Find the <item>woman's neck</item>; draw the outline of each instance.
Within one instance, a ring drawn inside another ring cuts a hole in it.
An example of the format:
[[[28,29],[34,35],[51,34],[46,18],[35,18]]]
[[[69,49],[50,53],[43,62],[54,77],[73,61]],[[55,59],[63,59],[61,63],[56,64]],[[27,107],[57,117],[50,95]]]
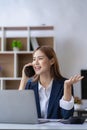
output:
[[[45,87],[45,88],[48,87],[48,86],[50,83],[52,79],[52,77],[50,76],[45,76],[47,75],[43,76],[40,76],[40,81],[41,85]]]

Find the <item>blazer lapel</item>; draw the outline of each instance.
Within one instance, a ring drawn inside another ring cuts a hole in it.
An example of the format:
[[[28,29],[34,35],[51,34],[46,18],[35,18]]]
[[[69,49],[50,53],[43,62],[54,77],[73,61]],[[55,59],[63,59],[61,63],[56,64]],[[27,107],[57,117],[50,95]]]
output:
[[[49,102],[48,109],[47,116],[48,118],[51,111],[55,100],[60,91],[61,87],[60,83],[56,80],[54,80],[53,83],[50,97]]]
[[[35,95],[36,103],[38,115],[39,119],[41,117],[41,113],[40,104],[39,98],[38,87],[38,82],[33,84],[33,88]]]

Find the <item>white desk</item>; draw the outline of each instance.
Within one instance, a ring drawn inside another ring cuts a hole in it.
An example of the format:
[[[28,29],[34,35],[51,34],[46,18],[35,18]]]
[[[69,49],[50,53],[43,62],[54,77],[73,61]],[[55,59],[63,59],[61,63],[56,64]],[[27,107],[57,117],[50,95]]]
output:
[[[38,124],[31,125],[29,124],[4,124],[0,123],[0,130],[4,130],[2,129],[7,130],[28,130],[26,129],[30,130],[34,129],[35,130],[42,130],[40,129],[45,130],[47,130],[45,129],[50,130],[65,130],[63,129],[68,130],[87,130],[87,122],[86,122],[83,124],[77,124],[79,125],[75,124],[77,125],[69,124],[63,124],[59,122],[48,122],[50,123]]]

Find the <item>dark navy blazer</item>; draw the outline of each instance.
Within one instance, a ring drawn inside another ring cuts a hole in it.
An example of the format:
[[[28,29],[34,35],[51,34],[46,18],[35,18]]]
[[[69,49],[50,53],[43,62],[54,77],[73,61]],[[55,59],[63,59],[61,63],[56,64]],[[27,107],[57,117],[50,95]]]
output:
[[[63,118],[66,119],[73,115],[74,108],[70,109],[72,110],[67,110],[60,108],[59,103],[59,102],[63,95],[64,85],[65,78],[61,79],[63,80],[53,80],[52,88],[49,100],[49,102],[47,114],[47,118],[54,119],[59,119]],[[40,102],[39,99],[38,86],[38,82],[30,82],[30,79],[26,85],[26,88],[24,89],[30,89],[34,90],[36,102],[37,110],[38,114],[38,118],[41,118]]]

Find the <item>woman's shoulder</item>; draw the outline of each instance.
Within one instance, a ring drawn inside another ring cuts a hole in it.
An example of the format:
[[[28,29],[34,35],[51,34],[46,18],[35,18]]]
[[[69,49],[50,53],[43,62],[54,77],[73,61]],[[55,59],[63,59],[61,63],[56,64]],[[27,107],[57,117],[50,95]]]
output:
[[[30,89],[34,87],[32,86],[36,86],[38,82],[34,82],[32,78],[30,79],[29,79],[26,85],[25,89]]]
[[[59,79],[54,79],[54,81],[62,83],[66,80],[68,79],[64,77],[61,78],[60,79],[58,78]]]
[[[31,83],[33,80],[34,79],[30,78],[27,83]]]

